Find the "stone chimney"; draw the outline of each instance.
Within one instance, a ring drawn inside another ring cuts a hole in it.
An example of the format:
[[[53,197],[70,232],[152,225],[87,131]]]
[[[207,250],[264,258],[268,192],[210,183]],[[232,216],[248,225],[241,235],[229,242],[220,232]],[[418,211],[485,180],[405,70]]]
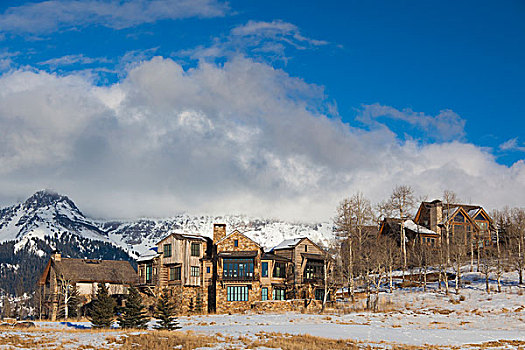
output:
[[[226,236],[226,224],[214,224],[213,227],[213,243],[215,244]]]
[[[432,202],[432,205],[430,209],[430,229],[438,233],[440,233],[440,228],[438,225],[442,222],[443,218],[443,205],[441,201],[437,200],[436,200]]]
[[[54,261],[59,262],[61,261],[61,255],[60,251],[56,250],[54,251],[53,251],[51,255],[51,259]]]

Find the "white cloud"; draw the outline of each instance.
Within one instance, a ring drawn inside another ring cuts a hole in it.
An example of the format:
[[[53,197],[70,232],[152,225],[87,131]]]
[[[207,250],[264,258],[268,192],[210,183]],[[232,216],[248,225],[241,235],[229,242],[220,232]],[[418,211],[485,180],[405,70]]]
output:
[[[371,105],[364,105],[357,120],[369,125],[382,126],[388,123],[377,121],[381,117],[388,119],[403,121],[413,126],[424,133],[424,137],[439,141],[461,140],[465,135],[464,129],[466,121],[453,111],[449,110],[442,110],[437,116],[432,116],[419,112],[415,112],[409,108],[401,110],[388,106],[384,106],[376,103]]]
[[[193,17],[202,17],[200,18],[223,16],[229,11],[228,4],[212,0],[133,0],[123,1],[111,0],[107,1],[99,0],[51,0],[47,1],[36,2],[8,8],[0,17],[0,32],[6,32],[36,34],[44,34],[63,29],[76,28],[88,25],[100,25],[116,29],[120,29],[132,27],[145,23],[150,23],[165,19],[179,19]]]
[[[196,59],[224,57],[236,55],[242,52],[246,55],[255,56],[259,53],[263,54],[271,59],[277,59],[286,61],[288,58],[285,53],[287,47],[292,47],[299,50],[311,49],[330,44],[326,41],[313,39],[302,35],[298,27],[290,23],[279,20],[275,20],[270,22],[250,20],[245,24],[234,27],[227,36],[222,38],[218,37],[213,40],[213,44],[209,46],[200,46],[194,49],[188,50],[184,50],[180,53]]]
[[[39,65],[45,65],[53,67],[69,65],[81,64],[83,65],[97,63],[108,63],[112,62],[108,59],[103,57],[91,58],[93,57],[88,57],[82,54],[77,54],[73,55],[66,55],[61,57],[55,58],[40,62]]]
[[[525,165],[522,160],[509,167],[498,164],[487,150],[459,141],[430,144],[402,141],[387,127],[367,130],[352,127],[322,112],[328,110],[322,88],[304,82],[268,65],[239,56],[220,65],[201,62],[197,67],[186,70],[172,60],[157,57],[134,66],[120,82],[108,87],[98,87],[80,75],[57,76],[40,71],[16,71],[0,75],[0,192],[4,198],[20,198],[42,188],[52,188],[69,195],[89,214],[107,217],[164,216],[183,211],[198,213],[241,213],[308,220],[329,219],[342,198],[360,189],[375,202],[385,198],[395,184],[411,183],[419,193],[437,197],[445,187],[455,190],[464,198],[492,207],[521,204],[515,193],[525,193]]]
[[[520,146],[519,142],[517,137],[510,139],[500,145],[499,148],[504,151],[516,151],[525,152],[525,146]]]

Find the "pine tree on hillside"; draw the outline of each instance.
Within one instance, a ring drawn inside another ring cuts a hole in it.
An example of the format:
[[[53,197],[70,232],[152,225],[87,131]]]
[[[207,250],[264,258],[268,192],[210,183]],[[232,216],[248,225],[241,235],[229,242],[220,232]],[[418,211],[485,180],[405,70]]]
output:
[[[142,303],[142,298],[137,288],[131,285],[128,290],[128,296],[126,300],[125,306],[121,308],[121,314],[118,318],[119,324],[121,328],[128,328],[143,329],[147,328],[147,324],[150,318],[146,316],[145,306]]]
[[[96,299],[93,300],[93,305],[89,319],[92,324],[94,328],[109,328],[111,325],[115,316],[115,312],[116,302],[109,294],[108,288],[103,283],[99,283],[97,288]]]
[[[175,308],[174,304],[170,300],[168,290],[164,289],[161,294],[161,296],[157,302],[155,313],[155,318],[159,319],[158,325],[154,328],[161,330],[175,330],[180,328],[177,317],[175,315]]]

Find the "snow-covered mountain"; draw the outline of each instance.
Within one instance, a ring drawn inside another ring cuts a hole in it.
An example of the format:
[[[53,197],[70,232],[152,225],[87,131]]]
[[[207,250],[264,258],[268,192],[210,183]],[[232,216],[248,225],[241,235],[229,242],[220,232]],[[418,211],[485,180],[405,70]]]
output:
[[[133,221],[101,221],[88,218],[79,210],[72,200],[67,197],[45,189],[36,193],[24,202],[0,210],[0,242],[15,241],[15,252],[23,247],[32,249],[35,254],[42,256],[44,251],[37,249],[37,241],[50,237],[60,238],[64,235],[71,235],[111,244],[124,249],[130,256],[135,257],[151,247],[162,238],[172,232],[182,232],[196,234],[200,234],[211,237],[214,223],[226,223],[228,232],[239,229],[267,249],[276,245],[284,239],[306,236],[319,243],[326,244],[333,238],[332,227],[329,223],[294,223],[270,219],[251,218],[246,216],[192,216],[186,214],[164,219],[140,219]]]
[[[180,215],[165,219],[140,219],[133,221],[106,221],[96,220],[86,217],[69,197],[47,190],[36,192],[24,202],[0,209],[0,293],[19,294],[32,291],[37,280],[45,266],[50,253],[57,248],[65,256],[77,258],[131,260],[155,245],[161,239],[172,232],[199,234],[212,237],[214,223],[226,223],[228,233],[236,229],[244,233],[267,249],[271,248],[285,239],[307,236],[315,242],[326,245],[334,238],[330,223],[293,223],[277,220],[253,218],[242,216],[202,216]]]

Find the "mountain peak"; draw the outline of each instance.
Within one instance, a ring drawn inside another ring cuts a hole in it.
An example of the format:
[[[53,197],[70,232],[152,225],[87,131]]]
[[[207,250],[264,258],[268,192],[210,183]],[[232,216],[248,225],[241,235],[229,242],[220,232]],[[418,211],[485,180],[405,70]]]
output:
[[[64,202],[74,210],[80,212],[74,203],[68,196],[62,195],[57,192],[53,190],[48,189],[44,189],[36,192],[30,197],[25,201],[24,206],[27,208],[37,208],[49,206],[54,206],[60,202]]]

